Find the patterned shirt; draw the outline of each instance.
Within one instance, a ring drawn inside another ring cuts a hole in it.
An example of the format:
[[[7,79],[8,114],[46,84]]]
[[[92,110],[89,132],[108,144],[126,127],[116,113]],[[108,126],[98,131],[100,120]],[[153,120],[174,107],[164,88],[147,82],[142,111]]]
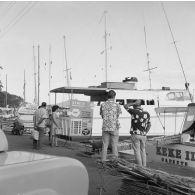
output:
[[[123,112],[121,112],[121,108],[119,104],[113,101],[115,100],[112,99],[108,99],[107,101],[101,104],[100,111],[100,115],[102,116],[103,120],[102,130],[105,131],[115,131],[119,129],[120,125],[118,119],[119,115]]]
[[[127,111],[131,114],[132,118],[131,123],[131,130],[135,132],[138,131],[145,132],[150,121],[150,116],[148,112],[142,110],[144,109],[140,108],[135,108],[137,109],[128,108]]]
[[[36,126],[44,128],[46,127],[46,120],[43,120],[39,125],[38,123],[42,118],[47,119],[48,117],[47,112],[45,108],[40,108],[36,110],[35,113],[35,118],[34,116],[35,124]]]

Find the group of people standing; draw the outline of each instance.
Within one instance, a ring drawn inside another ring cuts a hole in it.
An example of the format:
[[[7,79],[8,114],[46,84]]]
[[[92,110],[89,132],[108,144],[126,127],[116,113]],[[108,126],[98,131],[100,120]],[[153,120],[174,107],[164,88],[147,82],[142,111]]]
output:
[[[36,149],[41,149],[44,135],[45,132],[47,127],[49,128],[49,137],[50,145],[53,146],[58,146],[57,141],[57,136],[61,128],[61,124],[58,116],[57,113],[59,109],[59,106],[57,105],[52,106],[51,114],[50,112],[49,114],[46,108],[47,106],[46,102],[42,102],[42,103],[35,112],[33,120],[34,122],[34,130],[37,131],[38,135],[37,138],[33,137],[33,148]]]
[[[118,156],[118,151],[119,131],[120,127],[119,118],[121,113],[122,113],[121,109],[121,105],[115,102],[116,91],[110,90],[107,94],[107,101],[101,104],[100,110],[100,114],[103,120],[102,131],[102,149],[101,160],[106,162],[107,156],[107,150],[111,140],[112,152],[115,158],[119,157]],[[131,137],[132,147],[134,151],[137,164],[142,166],[146,166],[146,153],[145,149],[147,137],[146,136],[151,126],[149,113],[145,111],[141,108],[141,100],[137,100],[137,101],[123,105],[126,110],[131,116],[131,126],[130,131]],[[61,126],[57,112],[59,110],[59,106],[55,105],[52,108],[52,113],[48,114],[46,107],[46,102],[42,102],[41,106],[35,111],[34,120],[34,127],[37,132],[38,130],[39,136],[38,140],[33,139],[33,148],[38,149],[42,148],[42,143],[45,130],[47,124],[48,120],[50,124],[49,138],[51,146],[57,146],[57,137],[58,133],[61,128]]]
[[[110,90],[107,95],[108,95],[108,97],[107,101],[101,104],[100,111],[100,116],[101,114],[103,120],[102,131],[102,154],[101,159],[102,161],[106,161],[107,155],[107,151],[109,143],[109,139],[111,141],[112,151],[113,154],[116,159],[118,156],[118,152],[117,147],[119,139],[119,130],[120,126],[119,119],[120,114],[122,113],[120,104],[116,103],[115,100],[116,93],[114,90]],[[141,100],[137,100],[137,101],[123,105],[126,110],[131,116],[131,126],[130,131],[131,137],[132,147],[134,151],[136,160],[138,165],[142,166],[146,166],[146,153],[145,149],[146,141],[146,135],[149,130],[151,126],[149,113],[145,111],[141,108]]]

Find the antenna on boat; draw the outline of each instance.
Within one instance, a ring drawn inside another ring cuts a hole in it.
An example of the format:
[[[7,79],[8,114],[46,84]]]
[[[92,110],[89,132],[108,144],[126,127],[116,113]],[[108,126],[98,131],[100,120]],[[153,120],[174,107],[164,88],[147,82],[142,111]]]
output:
[[[105,80],[107,83],[108,79],[108,69],[107,71],[108,63],[108,55],[107,51],[112,49],[112,47],[109,47],[108,49],[107,44],[107,36],[110,36],[110,33],[107,33],[107,21],[106,14],[109,12],[105,11],[104,12],[99,22],[100,24],[102,20],[104,17],[104,33],[105,45],[104,43],[105,47],[104,49],[101,53],[101,54],[105,53]]]
[[[158,68],[156,67],[150,68],[150,62],[148,49],[147,44],[147,39],[145,25],[144,26],[144,30],[145,44],[146,51],[147,63],[147,69],[143,71],[148,71],[149,81],[150,87],[150,91],[152,88],[151,73],[152,70]]]
[[[183,66],[181,60],[178,49],[176,43],[176,41],[175,41],[173,33],[168,19],[165,9],[163,3],[161,3],[164,14],[169,28],[171,35],[175,48],[178,58],[182,71],[185,81],[185,87],[189,94],[191,102],[193,102],[192,99],[189,89],[189,83],[187,81]]]
[[[33,46],[33,55],[34,69],[34,102],[37,106],[37,87],[36,74],[36,60],[34,48],[34,44]]]

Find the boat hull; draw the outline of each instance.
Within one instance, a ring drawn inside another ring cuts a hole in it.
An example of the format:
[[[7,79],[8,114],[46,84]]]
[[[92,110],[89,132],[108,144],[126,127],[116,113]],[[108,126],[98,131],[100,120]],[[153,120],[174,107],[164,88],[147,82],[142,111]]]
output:
[[[156,141],[148,141],[147,144],[146,148],[147,156],[147,160],[150,162],[156,162],[169,164],[173,164],[179,167],[181,166],[184,167],[189,167],[194,169],[195,171],[195,144],[194,142],[190,142],[167,144],[159,143],[159,142],[155,140]]]

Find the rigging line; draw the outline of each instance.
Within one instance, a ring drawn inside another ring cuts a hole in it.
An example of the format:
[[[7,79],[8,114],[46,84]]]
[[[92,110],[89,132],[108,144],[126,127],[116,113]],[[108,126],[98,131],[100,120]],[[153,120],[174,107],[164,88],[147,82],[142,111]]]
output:
[[[23,7],[23,9],[15,16],[17,17],[13,17],[15,18],[5,27],[5,34],[7,30],[8,32],[9,30],[9,29],[13,27],[26,13],[28,13],[29,10],[34,6],[35,2],[33,3],[29,3]]]
[[[0,7],[4,5],[6,2],[7,1],[0,1]]]
[[[168,19],[165,9],[163,3],[161,4],[162,6],[163,10],[168,26],[171,33],[172,38],[176,51],[179,61],[182,71],[185,81],[186,85],[186,90],[187,88],[190,98],[191,102],[192,102],[192,98],[189,90],[188,84],[184,70],[181,60],[178,49],[176,43],[176,41],[175,41],[173,33]]]
[[[19,14],[16,19],[15,17],[15,22],[14,20],[12,25],[11,23],[7,25],[7,29],[0,35],[0,38],[4,37],[11,29],[12,28],[27,14],[34,6],[37,2],[33,2],[29,7],[29,3],[26,7],[25,5],[26,8],[22,10],[24,10],[22,14],[22,15],[19,16]]]
[[[8,25],[3,28],[7,29],[5,28],[9,28],[9,26],[11,26],[14,21],[18,19],[17,18],[26,10],[24,9],[28,9],[27,8],[30,4],[31,3],[27,3],[27,5],[26,5],[21,9],[23,10],[20,10],[18,14],[16,16],[15,15],[13,19],[12,17],[12,20],[7,24]]]
[[[10,3],[7,8],[4,12],[3,14],[1,14],[0,21],[2,21],[3,19],[8,14],[11,8],[17,3],[15,1]],[[4,16],[4,17],[3,17]]]

